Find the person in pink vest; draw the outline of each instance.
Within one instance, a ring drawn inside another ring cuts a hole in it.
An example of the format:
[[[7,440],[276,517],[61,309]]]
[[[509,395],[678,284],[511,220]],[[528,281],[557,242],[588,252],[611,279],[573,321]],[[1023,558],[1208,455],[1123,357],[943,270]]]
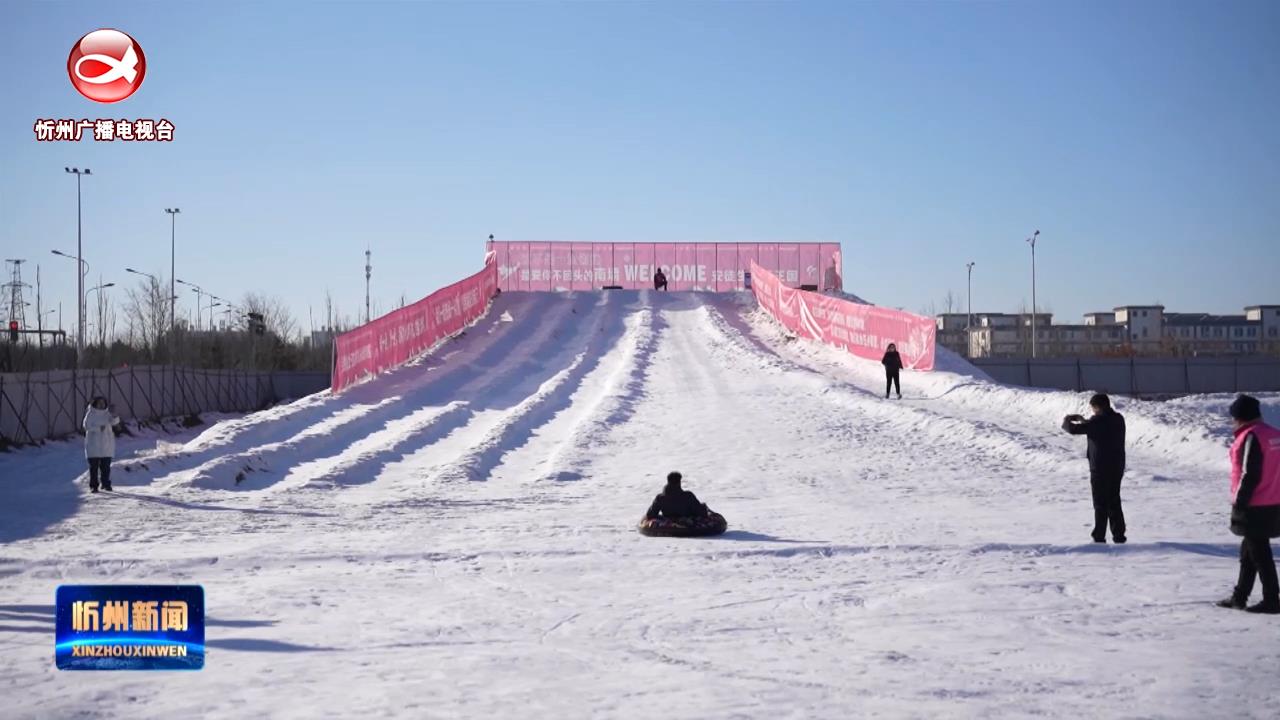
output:
[[[1280,431],[1263,422],[1259,400],[1250,396],[1240,394],[1232,404],[1229,411],[1234,421],[1234,440],[1230,448],[1232,509],[1230,527],[1232,533],[1242,537],[1239,577],[1232,595],[1218,603],[1220,607],[1246,610],[1251,613],[1280,614],[1280,585],[1269,539],[1280,536]],[[1246,605],[1256,579],[1260,577],[1262,588],[1262,601],[1253,605]]]

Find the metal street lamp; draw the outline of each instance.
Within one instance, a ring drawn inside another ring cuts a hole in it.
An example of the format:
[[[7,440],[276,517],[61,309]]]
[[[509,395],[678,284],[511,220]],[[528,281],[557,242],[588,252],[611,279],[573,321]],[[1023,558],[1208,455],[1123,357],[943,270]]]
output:
[[[176,286],[173,284],[176,276],[176,215],[180,213],[180,208],[166,208],[165,212],[170,215],[171,219],[171,336],[176,338]]]
[[[977,263],[972,261],[965,264],[968,271],[968,316],[966,329],[972,326],[972,276],[973,268]]]
[[[81,270],[77,288],[78,294],[78,327],[84,323],[84,312],[86,305],[86,299],[87,294],[84,288],[84,279],[89,271],[89,264],[82,258],[74,256],[56,249],[52,249],[52,254],[69,259],[78,261]],[[79,354],[83,349],[83,334],[77,330],[77,358],[79,358]]]
[[[87,297],[89,293],[98,292],[98,320],[97,325],[100,337],[100,345],[105,345],[105,320],[102,309],[102,295],[101,291],[107,288],[114,287],[114,282],[107,282],[86,290],[86,307],[87,305]]]
[[[1032,359],[1036,357],[1037,338],[1036,337],[1036,318],[1037,312],[1036,289],[1035,254],[1035,250],[1036,244],[1040,231],[1036,230],[1032,236],[1026,239],[1031,248],[1032,268],[1032,282],[1033,298],[1031,318]]]
[[[202,298],[203,290],[197,285],[180,279],[176,279],[176,282],[192,288],[193,292],[197,293],[196,331],[200,330],[200,314],[202,306]]]
[[[77,181],[77,254],[76,259],[83,263],[82,242],[82,217],[81,194],[81,180],[82,176],[91,174],[91,170],[87,168],[83,169],[68,167],[64,167],[64,172],[76,175]],[[77,364],[84,345],[84,326],[85,305],[84,278],[83,273],[78,280],[78,303]]]

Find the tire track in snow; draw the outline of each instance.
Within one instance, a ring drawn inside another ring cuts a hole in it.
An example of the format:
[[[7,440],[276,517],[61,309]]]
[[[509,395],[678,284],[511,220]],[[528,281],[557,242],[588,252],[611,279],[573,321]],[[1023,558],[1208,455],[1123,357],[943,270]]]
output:
[[[641,291],[640,301],[644,304],[634,315],[635,328],[627,333],[630,340],[617,363],[607,370],[609,374],[598,391],[586,384],[580,393],[593,393],[597,398],[574,417],[566,437],[556,443],[539,463],[546,469],[537,477],[538,481],[583,479],[587,452],[604,443],[604,438],[631,418],[640,402],[646,397],[645,389],[654,355],[667,324],[647,291]]]
[[[591,295],[560,299],[556,311],[538,314],[537,333],[525,337],[519,346],[461,386],[447,389],[453,397],[442,410],[430,409],[419,410],[349,445],[339,445],[338,453],[295,466],[299,481],[283,483],[286,487],[360,484],[374,481],[382,468],[402,460],[467,427],[476,418],[476,402],[462,398],[497,396],[548,371],[543,366],[529,361],[554,340],[559,342],[564,326],[575,322],[571,316],[588,307]],[[305,465],[319,466],[312,473]]]
[[[604,293],[586,344],[569,365],[540,386],[537,391],[523,400],[496,423],[460,457],[438,469],[436,476],[446,481],[487,479],[506,454],[528,442],[538,428],[550,421],[559,413],[571,407],[575,395],[587,376],[613,355],[616,348],[637,330],[634,326],[628,330],[626,309],[610,307],[620,301],[615,293]]]
[[[500,322],[493,315],[494,311],[508,312],[511,301],[498,299],[490,306],[489,312],[457,335],[444,339],[424,355],[405,366],[379,377],[373,388],[366,382],[338,395],[325,391],[286,405],[218,423],[183,445],[128,462],[116,464],[124,473],[137,473],[151,480],[195,468],[232,450],[269,445],[330,430],[352,422],[374,422],[378,412],[384,412],[395,403],[397,393],[411,393],[426,389],[464,364],[448,362],[454,355],[483,353],[502,340],[507,333],[494,333]],[[464,336],[474,336],[484,325],[490,325],[490,332],[483,334],[481,343],[470,343],[466,349],[453,350],[449,347]],[[440,375],[429,374],[443,366],[446,370]],[[530,298],[529,305],[535,304],[540,299]]]
[[[986,422],[936,413],[924,408],[887,401],[868,390],[830,377],[781,356],[726,318],[720,309],[707,306],[707,319],[710,342],[719,344],[728,343],[744,351],[736,357],[751,357],[762,370],[778,376],[807,391],[801,394],[846,411],[853,411],[874,422],[869,426],[876,431],[898,437],[922,438],[930,448],[956,447],[963,456],[981,461],[1016,461],[1022,466],[1057,471],[1080,463],[1079,447],[1068,448],[1047,442],[1045,437]],[[975,450],[984,451],[975,459]]]
[[[282,441],[246,448],[210,459],[181,474],[170,486],[183,485],[217,489],[259,490],[279,482],[296,466],[331,456],[376,433],[390,424],[419,415],[421,409],[443,404],[443,410],[416,419],[425,423],[449,420],[458,410],[447,405],[447,398],[455,392],[457,382],[466,385],[479,381],[522,348],[540,343],[557,329],[558,314],[546,310],[558,310],[566,316],[571,307],[553,298],[532,297],[521,307],[502,306],[500,315],[493,318],[489,332],[476,338],[476,345],[461,348],[437,366],[419,364],[398,369],[389,375],[391,386],[409,392],[381,400],[375,408],[346,419],[340,410],[335,416]],[[381,378],[357,387],[350,398],[346,393],[335,397],[340,402],[351,402],[376,391],[383,384]],[[504,322],[502,318],[512,311],[535,321],[531,322]],[[235,478],[242,473],[244,482],[237,485]]]

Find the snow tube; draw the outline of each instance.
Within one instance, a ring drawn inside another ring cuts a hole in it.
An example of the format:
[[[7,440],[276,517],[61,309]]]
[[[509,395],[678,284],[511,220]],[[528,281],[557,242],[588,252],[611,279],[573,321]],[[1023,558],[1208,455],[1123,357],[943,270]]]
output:
[[[699,537],[719,535],[725,532],[727,528],[727,522],[723,516],[711,511],[707,516],[692,518],[669,518],[643,519],[638,526],[641,534],[653,537]]]

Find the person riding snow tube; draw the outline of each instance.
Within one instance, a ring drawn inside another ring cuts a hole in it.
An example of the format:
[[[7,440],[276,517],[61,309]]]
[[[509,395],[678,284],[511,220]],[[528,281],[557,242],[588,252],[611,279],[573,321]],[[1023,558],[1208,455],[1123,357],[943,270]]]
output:
[[[712,511],[691,492],[681,488],[682,475],[678,472],[672,472],[667,477],[667,483],[662,492],[657,495],[639,526],[639,532],[648,536],[692,537],[717,535],[726,531],[727,524],[723,516]]]

